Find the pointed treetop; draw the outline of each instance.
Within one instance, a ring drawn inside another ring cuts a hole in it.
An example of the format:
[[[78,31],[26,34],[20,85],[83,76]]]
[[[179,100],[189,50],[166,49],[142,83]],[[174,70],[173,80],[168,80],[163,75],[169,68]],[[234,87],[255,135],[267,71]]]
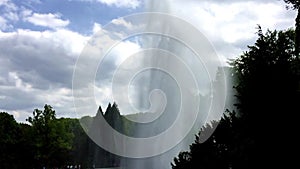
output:
[[[118,106],[115,101],[112,106],[112,107],[117,108]]]
[[[111,108],[112,108],[110,101],[107,107],[105,112],[105,116],[106,116],[111,112]]]
[[[120,112],[117,104],[115,103],[117,102],[114,102],[112,108],[113,108],[113,112],[118,113],[116,114],[120,115]]]
[[[99,106],[96,116],[103,115],[103,112],[101,106]]]
[[[99,111],[103,114],[102,108],[103,107],[99,106],[98,111]]]
[[[110,109],[111,109],[111,106],[112,108],[110,101],[107,107],[106,111]]]

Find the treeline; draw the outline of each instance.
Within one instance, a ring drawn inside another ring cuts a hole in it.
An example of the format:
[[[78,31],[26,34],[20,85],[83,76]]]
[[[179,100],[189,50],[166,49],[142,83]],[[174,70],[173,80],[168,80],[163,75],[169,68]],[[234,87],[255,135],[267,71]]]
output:
[[[100,105],[95,117],[85,116],[80,119],[64,118],[56,118],[56,113],[50,105],[45,105],[43,110],[35,109],[31,117],[26,118],[28,124],[16,122],[13,116],[5,112],[0,112],[0,169],[21,169],[44,168],[65,168],[69,167],[84,168],[92,168],[119,167],[121,162],[121,157],[106,151],[95,143],[87,134],[94,131],[98,133],[102,125],[98,122],[101,115],[109,124],[113,128],[119,132],[132,137],[147,137],[158,134],[168,127],[173,119],[165,120],[169,117],[162,116],[150,123],[138,123],[128,120],[125,116],[121,115],[116,103],[109,103],[104,113]],[[143,118],[143,119],[152,118],[153,113],[139,113],[130,115],[130,118],[136,119]]]
[[[111,167],[115,167],[120,165],[120,158],[104,150],[97,145],[90,139],[82,128],[78,119],[64,118],[56,118],[56,114],[50,105],[45,105],[43,110],[34,109],[32,117],[26,119],[30,124],[17,123],[13,116],[5,112],[0,112],[0,169],[21,169],[44,168],[66,168],[71,166],[78,168]],[[118,117],[122,118],[116,104],[109,104],[105,113],[103,113],[100,107],[101,113],[110,124],[118,129],[118,130],[123,131],[119,126],[122,124],[122,120],[112,120]],[[91,125],[97,117],[84,117],[83,120],[90,121]]]

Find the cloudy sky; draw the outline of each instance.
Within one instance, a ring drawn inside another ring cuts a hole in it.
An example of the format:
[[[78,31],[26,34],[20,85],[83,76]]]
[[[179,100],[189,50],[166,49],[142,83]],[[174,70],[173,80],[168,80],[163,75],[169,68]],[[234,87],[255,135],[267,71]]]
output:
[[[256,38],[255,34],[257,25],[260,24],[264,30],[268,29],[288,29],[294,26],[295,11],[286,10],[284,2],[277,0],[186,0],[168,0],[160,6],[154,5],[150,2],[139,0],[29,0],[25,1],[17,0],[0,0],[0,111],[6,111],[13,115],[19,121],[25,121],[35,108],[41,109],[45,103],[53,106],[59,117],[64,116],[74,117],[72,90],[72,77],[75,63],[85,45],[90,38],[105,25],[112,21],[113,24],[129,27],[133,26],[118,18],[130,14],[147,11],[160,12],[167,12],[182,18],[196,26],[211,42],[219,56],[226,58],[233,58],[238,56],[247,49],[247,45],[253,44]],[[107,86],[103,85],[97,89],[101,94],[99,104],[105,105],[111,99]],[[117,49],[128,54],[140,47],[135,43],[125,42]],[[121,59],[111,59],[106,65],[115,64]]]

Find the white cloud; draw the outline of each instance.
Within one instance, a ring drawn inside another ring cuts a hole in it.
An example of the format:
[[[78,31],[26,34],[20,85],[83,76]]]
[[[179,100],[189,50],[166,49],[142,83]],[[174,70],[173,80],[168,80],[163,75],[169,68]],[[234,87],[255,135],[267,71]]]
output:
[[[12,21],[18,21],[19,19],[18,15],[16,14],[18,13],[12,12],[11,11],[4,14],[4,16],[8,19]]]
[[[0,17],[0,30],[5,30],[7,27],[7,20],[1,16]]]
[[[58,113],[58,116],[80,117],[81,115],[73,114],[72,77],[74,65],[77,58],[90,37],[65,29],[61,29],[41,31],[36,31],[21,29],[11,32],[0,32],[0,61],[1,65],[0,70],[0,96],[6,99],[1,99],[3,105],[1,109],[15,114],[18,121],[22,121],[29,116],[34,108],[41,108],[45,104],[49,104],[53,106]],[[105,74],[109,74],[116,68],[117,64],[121,62],[135,52],[140,48],[137,44],[129,41],[120,42],[112,52],[113,57],[109,58],[107,64],[105,64]],[[96,100],[103,106],[112,101],[108,96],[107,89],[110,86],[109,79],[103,79],[101,89],[96,91],[100,92]],[[117,41],[108,36],[105,36],[106,40],[102,43],[117,43]],[[101,29],[101,24],[94,23],[94,31]],[[91,110],[91,112],[82,112],[90,115],[94,115],[96,110]],[[20,110],[27,112],[23,114]],[[84,84],[84,76],[83,81]]]
[[[28,17],[32,15],[32,11],[28,9],[24,8],[23,8],[20,13],[20,14],[23,19]]]
[[[140,6],[141,2],[140,0],[96,0],[99,2],[107,5],[110,6],[115,5],[113,6],[120,7],[130,8],[134,9]]]
[[[141,46],[138,45],[138,44],[128,41],[123,41],[125,42],[120,42],[117,46],[116,45],[112,51],[112,55],[116,56],[115,57],[115,64],[118,65],[125,61],[128,58],[139,51],[140,49],[141,51]]]
[[[65,27],[71,22],[68,20],[63,20],[59,14],[54,14],[50,13],[46,14],[34,13],[30,16],[28,16],[24,18],[24,20],[29,22],[33,24],[38,26],[42,26],[52,28],[54,29],[59,28]]]
[[[85,36],[73,31],[71,31],[67,29],[58,29],[57,31],[51,32],[48,31],[46,36],[52,40],[55,44],[63,46],[67,53],[72,56],[73,55],[75,55],[77,57],[83,49],[85,45],[90,37],[89,36]]]
[[[295,11],[286,10],[284,1],[259,1],[253,0],[243,1],[239,0],[231,1],[208,1],[210,0],[198,1],[193,0],[185,1],[176,0],[169,3],[170,7],[165,11],[186,20],[197,27],[212,43],[216,48],[217,52],[221,55],[227,58],[233,58],[239,56],[247,46],[253,44],[256,38],[256,31],[257,24],[260,24],[264,30],[269,29],[286,29],[294,26]]]
[[[72,89],[68,88],[56,88],[54,89],[50,89],[42,95],[37,96],[39,100],[43,100],[46,103],[51,103],[51,105],[57,108],[63,109],[61,108],[68,109],[72,109],[72,106],[71,105],[73,101],[72,93]],[[70,105],[68,107],[64,106],[66,105]],[[73,113],[71,112],[64,112],[67,113]]]
[[[93,28],[93,34],[97,33],[98,31],[102,30],[102,25],[98,23],[94,23]]]
[[[110,86],[104,86],[98,87],[96,84],[94,87],[95,95],[95,99],[97,104],[102,106],[106,106],[107,104],[113,100],[112,93]]]
[[[1,6],[7,3],[9,1],[7,0],[0,0],[0,6]]]
[[[48,45],[53,46],[57,48],[63,48],[67,55],[72,56],[78,56],[84,47],[90,37],[89,36],[85,36],[73,31],[66,29],[58,29],[54,31],[47,30],[45,31],[35,31],[24,29],[18,29],[17,31],[13,32],[7,32],[5,33],[0,31],[0,40],[8,39],[11,40],[16,37],[21,37],[25,39],[27,38],[35,41],[36,42],[45,43]]]
[[[119,26],[123,26],[128,29],[132,29],[133,27],[132,23],[125,21],[124,18],[117,18],[119,19],[114,19],[110,22],[112,23]]]
[[[6,8],[3,10],[8,11],[15,11],[19,8],[10,0],[0,0],[0,6],[4,6]]]
[[[18,17],[15,16],[17,8],[14,4],[7,0],[0,0],[0,6],[5,6],[6,9],[0,17],[0,29],[3,30],[10,28],[10,22],[20,18],[35,25],[53,28],[52,30],[38,31],[19,29],[12,32],[0,31],[0,99],[2,104],[0,109],[13,113],[19,121],[24,121],[34,108],[41,108],[46,103],[52,105],[59,115],[74,116],[68,113],[74,112],[72,98],[72,75],[75,61],[84,47],[90,37],[64,28],[69,25],[70,21],[62,18],[61,14],[52,14],[34,13],[30,10],[23,8],[18,12]],[[255,3],[252,1],[230,1],[214,3],[213,1],[194,1],[168,0],[170,5],[167,9],[162,1],[157,1],[159,5],[158,10],[171,13],[185,19],[193,24],[203,32],[213,44],[220,55],[229,58],[236,57],[249,45],[256,39],[255,30],[256,24],[261,24],[264,29],[271,28],[285,29],[294,25],[295,11],[285,11],[285,4],[281,1],[267,1],[271,3]],[[129,41],[122,41],[112,51],[111,56],[103,66],[104,73],[104,77],[109,76],[117,67],[121,63],[134,53],[141,49],[139,44]],[[95,87],[97,103],[103,106],[111,100],[110,79],[106,78],[99,85]],[[141,5],[141,1],[135,0],[96,0],[99,2],[112,6],[127,8],[136,8]],[[135,29],[137,26],[121,18],[112,21],[113,25],[119,28]],[[114,44],[118,42],[110,36],[102,36],[101,43]],[[93,30],[94,34],[104,28],[98,23],[94,23]],[[94,116],[95,110],[90,110],[93,112],[84,112]],[[84,76],[82,79],[84,84]]]
[[[7,30],[13,28],[12,24],[8,23],[11,22],[15,22],[19,20],[19,18],[17,14],[18,7],[13,3],[9,0],[0,0],[1,13],[0,18],[0,30]]]
[[[77,58],[89,37],[80,34],[66,29],[62,29],[42,31],[36,31],[20,29],[13,32],[0,32],[0,61],[1,65],[0,70],[0,93],[2,105],[1,105],[0,109],[15,114],[18,121],[24,121],[31,113],[36,108],[41,108],[45,104],[49,104],[53,106],[58,113],[58,116],[65,116],[76,117],[71,113],[73,112],[72,91],[72,79],[73,67]]]
[[[15,87],[26,91],[28,91],[33,87],[30,84],[26,83],[23,82],[21,78],[20,80],[20,78],[16,72],[9,72],[8,75],[9,80],[8,78],[8,80],[15,84]]]

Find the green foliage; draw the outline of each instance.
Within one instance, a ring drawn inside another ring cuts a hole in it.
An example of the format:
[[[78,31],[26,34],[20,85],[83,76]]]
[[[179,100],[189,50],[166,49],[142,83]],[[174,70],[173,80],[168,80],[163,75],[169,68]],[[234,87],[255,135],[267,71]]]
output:
[[[56,118],[56,114],[50,105],[45,105],[44,110],[34,109],[32,116],[27,119],[30,125],[26,124],[18,124],[13,117],[7,113],[0,113],[0,169],[4,168],[16,169],[23,168],[27,169],[47,167],[48,168],[62,168],[68,166],[80,165],[83,168],[92,168],[93,166],[102,167],[115,167],[120,165],[120,157],[112,154],[106,151],[97,145],[87,136],[86,132],[97,123],[97,118],[102,115],[112,127],[125,134],[129,132],[134,125],[128,121],[125,117],[120,114],[117,104],[115,102],[112,106],[110,103],[105,113],[104,114],[100,106],[98,113],[95,117],[83,117],[82,119],[87,126],[82,127],[78,119],[62,118]]]
[[[29,125],[16,122],[12,115],[2,112],[0,115],[0,168],[18,169],[21,168],[27,169],[47,167],[48,168],[55,168],[57,167],[62,168],[68,165],[80,165],[83,169],[93,165],[88,164],[88,158],[89,144],[92,142],[81,127],[78,119],[63,118],[57,119],[54,111],[50,105],[45,105],[43,110],[34,109],[32,117],[28,117],[27,121],[31,124]]]
[[[9,168],[11,163],[12,163],[16,160],[17,154],[18,137],[19,131],[18,125],[13,116],[8,114],[4,112],[1,112],[0,115],[0,152],[4,152],[0,154],[0,168]],[[11,167],[14,168],[18,168],[15,165]]]
[[[293,110],[293,104],[296,100],[298,93],[297,91],[299,86],[299,64],[298,59],[294,53],[295,48],[294,37],[294,30],[280,31],[269,31],[264,35],[259,27],[258,34],[259,37],[254,46],[249,46],[249,51],[245,52],[242,56],[235,60],[232,64],[238,83],[235,88],[238,94],[237,95],[239,102],[237,106],[246,118],[253,119],[258,117],[263,124],[268,118],[281,116],[281,113],[289,109]]]
[[[206,142],[202,143],[201,136],[215,128],[215,121],[210,125],[204,127],[196,138],[195,143],[190,146],[190,151],[181,153],[174,161],[172,165],[172,169],[211,168],[223,169],[236,168],[240,168],[244,169],[249,168],[265,167],[269,168],[272,163],[287,165],[291,162],[283,159],[282,155],[288,156],[296,145],[294,141],[293,129],[292,125],[297,123],[290,118],[295,116],[299,110],[298,105],[300,101],[299,90],[299,74],[300,70],[299,59],[295,52],[295,33],[293,30],[281,31],[268,31],[264,34],[259,26],[258,31],[258,38],[254,46],[249,46],[249,50],[231,63],[232,69],[236,84],[235,89],[237,93],[237,113],[230,113],[222,118],[214,133]]]
[[[8,114],[9,113],[4,112],[0,112],[0,124],[1,122],[0,131],[0,137],[1,135],[0,141],[0,145],[5,144],[14,144],[16,143],[16,139],[18,134],[18,125],[13,116]]]
[[[17,144],[18,153],[16,156],[16,161],[18,161],[18,163],[11,163],[10,166],[14,164],[18,164],[18,167],[16,168],[22,168],[26,169],[26,168],[30,169],[34,168],[34,161],[35,163],[33,156],[34,158],[35,149],[34,144],[32,141],[33,138],[31,126],[27,124],[21,124],[23,123],[19,124],[18,123],[20,135],[18,142],[19,141],[18,146]]]
[[[72,147],[72,140],[74,136],[69,130],[68,122],[64,119],[56,119],[55,112],[50,105],[45,105],[43,111],[41,110],[35,109],[33,113],[33,117],[30,117],[26,120],[32,125],[31,130],[32,140],[34,151],[34,158],[36,167],[56,167],[63,166],[65,162],[69,159],[68,152]]]

